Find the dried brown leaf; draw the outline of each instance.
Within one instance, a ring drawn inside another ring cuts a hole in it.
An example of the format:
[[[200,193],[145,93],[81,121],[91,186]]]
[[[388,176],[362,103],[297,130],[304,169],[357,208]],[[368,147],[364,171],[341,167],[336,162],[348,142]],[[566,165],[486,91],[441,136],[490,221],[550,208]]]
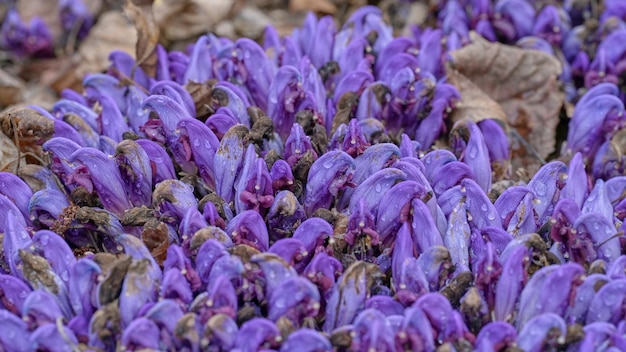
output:
[[[52,271],[50,265],[46,259],[42,257],[20,249],[18,254],[22,263],[22,272],[25,278],[34,289],[44,288],[53,294],[57,294],[59,292],[59,288]]]
[[[310,11],[315,12],[319,14],[334,15],[337,11],[337,7],[332,1],[326,0],[311,1],[309,0],[289,0],[289,10],[292,12],[296,12],[301,11],[306,12]]]
[[[558,87],[557,78],[561,71],[560,63],[554,57],[539,51],[522,49],[497,43],[491,43],[472,32],[472,43],[451,53],[453,60],[452,66],[499,104],[506,114],[508,123],[535,149],[541,158],[546,158],[555,149],[555,133],[560,111],[564,101],[564,94]],[[513,167],[526,167],[532,170],[539,166],[538,160],[521,146],[513,143],[514,158]]]
[[[173,41],[189,39],[213,30],[214,26],[227,17],[234,6],[235,0],[162,0],[156,2],[153,8],[156,21],[162,32],[163,37],[168,40]]]
[[[169,247],[169,233],[167,225],[165,223],[157,221],[155,218],[145,223],[141,236],[142,240],[157,262],[160,264],[166,259],[167,250]]]
[[[9,106],[17,103],[21,101],[23,97],[23,92],[25,88],[24,82],[1,69],[0,70],[0,108]]]
[[[502,121],[506,124],[507,116],[501,106],[466,77],[458,71],[450,68],[447,72],[448,82],[457,88],[461,95],[461,101],[458,102],[450,117],[453,123],[466,119],[476,122],[489,118],[494,118]]]
[[[0,127],[2,132],[8,136],[13,136],[16,132],[20,139],[20,143],[29,139],[34,139],[34,142],[42,143],[53,136],[54,132],[54,125],[53,121],[47,118],[35,110],[30,108],[11,108],[0,113]]]
[[[100,305],[105,305],[112,302],[118,298],[121,292],[123,283],[132,261],[131,257],[127,256],[117,260],[110,270],[109,274],[103,282],[98,293],[98,297]]]
[[[9,171],[14,172],[17,168],[19,164],[25,164],[24,157],[20,155],[19,151],[13,140],[7,136],[3,133],[0,133],[0,172]]]
[[[154,77],[156,72],[156,68],[158,59],[156,50],[159,40],[160,31],[155,19],[152,7],[154,0],[127,0],[124,5],[124,11],[134,21],[137,32],[137,37],[135,53],[136,59],[136,65],[142,68],[147,75]]]
[[[135,58],[135,47],[137,40],[137,31],[130,21],[125,17],[121,11],[111,11],[103,13],[100,17],[98,21],[90,31],[87,37],[82,41],[78,51],[78,59],[79,65],[73,69],[74,75],[80,82],[85,74],[89,73],[102,72],[110,65],[108,58],[111,51],[116,50],[120,50],[126,52]]]

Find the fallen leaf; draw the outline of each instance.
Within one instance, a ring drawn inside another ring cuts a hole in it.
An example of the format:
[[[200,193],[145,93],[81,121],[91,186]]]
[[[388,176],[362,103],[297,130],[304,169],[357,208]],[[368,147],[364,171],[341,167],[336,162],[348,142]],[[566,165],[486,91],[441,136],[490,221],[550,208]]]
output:
[[[54,133],[54,125],[53,121],[45,117],[35,110],[30,108],[23,107],[21,108],[14,108],[8,109],[0,113],[0,128],[3,133],[8,136],[14,136],[17,132],[17,136],[20,140],[20,143],[26,140],[32,140],[36,143],[42,143],[51,138]]]
[[[472,43],[461,49],[451,52],[453,62],[449,65],[457,70],[499,104],[506,114],[508,124],[535,149],[537,155],[544,159],[554,151],[556,127],[559,121],[559,114],[564,101],[564,94],[558,87],[557,78],[561,71],[560,63],[554,57],[539,51],[522,49],[497,43],[490,43],[475,33],[471,33]],[[540,166],[539,158],[512,139],[513,155],[513,167],[523,167],[532,172]]]
[[[239,36],[254,39],[259,39],[263,34],[266,27],[271,24],[271,21],[267,15],[257,7],[253,6],[245,6],[236,14],[232,21],[234,28]]]
[[[20,154],[18,149],[11,138],[10,138],[3,133],[0,133],[0,172],[4,172],[8,171],[13,172],[17,169],[18,165],[18,158],[20,158]],[[19,163],[26,164],[23,156]]]
[[[154,77],[156,72],[158,58],[156,49],[159,41],[159,28],[155,20],[152,7],[154,0],[127,0],[124,5],[124,10],[127,15],[133,19],[137,33],[136,49],[135,53],[136,59],[136,65],[142,68],[147,75]]]
[[[298,11],[306,12],[311,11],[319,14],[334,15],[337,11],[337,6],[332,2],[328,0],[308,1],[310,0],[289,0],[289,10],[292,12],[300,12]]]
[[[11,75],[4,70],[0,69],[0,108],[6,107],[17,103],[22,101],[24,88],[25,88],[24,83],[19,79]]]
[[[131,22],[123,15],[121,11],[110,11],[102,14],[95,25],[90,31],[88,35],[82,42],[78,50],[78,59],[79,65],[72,70],[76,78],[81,81],[85,74],[90,73],[102,72],[109,67],[110,63],[108,59],[110,52],[114,50],[118,50],[125,51],[135,58],[135,47],[137,40],[137,31]]]
[[[153,7],[155,19],[159,27],[164,38],[170,41],[185,40],[212,31],[215,26],[229,15],[235,3],[235,0],[163,0],[155,2]]]
[[[485,119],[490,118],[498,119],[506,124],[507,116],[501,106],[466,77],[455,69],[447,69],[447,78],[449,83],[455,86],[461,95],[461,101],[458,102],[450,116],[453,123],[463,119],[468,119],[475,122],[479,122]]]

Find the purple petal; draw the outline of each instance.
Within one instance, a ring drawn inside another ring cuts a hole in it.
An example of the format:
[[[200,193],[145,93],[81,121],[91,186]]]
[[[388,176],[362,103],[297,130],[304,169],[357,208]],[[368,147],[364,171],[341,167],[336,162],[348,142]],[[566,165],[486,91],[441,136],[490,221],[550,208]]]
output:
[[[282,343],[280,351],[283,352],[296,351],[307,352],[330,351],[332,350],[332,346],[329,340],[319,332],[308,328],[302,328],[290,334],[286,340]]]
[[[4,274],[0,274],[0,302],[1,312],[7,311],[19,316],[23,310],[23,306],[25,299],[32,290],[21,280],[15,276]],[[1,336],[0,341],[2,341]]]
[[[29,343],[29,332],[26,323],[18,316],[13,314],[6,310],[2,309],[0,312],[0,321],[2,321],[2,328],[3,332],[0,336],[0,346],[1,346],[8,351],[23,352],[30,351],[31,347]]]
[[[280,332],[274,323],[267,319],[263,318],[253,318],[242,325],[237,335],[238,336],[235,342],[235,349],[245,352],[257,351],[262,346],[268,347],[271,346],[277,346],[281,339]]]
[[[41,326],[31,333],[29,340],[30,346],[35,350],[46,350],[52,352],[62,352],[74,348],[78,348],[78,341],[73,331],[61,324],[50,323]]]
[[[299,325],[302,323],[304,318],[317,316],[320,306],[320,296],[317,287],[308,280],[302,277],[294,276],[286,279],[270,291],[269,297],[269,308],[268,319],[276,321],[280,318],[287,318]]]
[[[273,240],[283,239],[291,236],[302,222],[306,220],[306,216],[303,208],[293,193],[285,190],[277,193],[274,199],[274,202],[269,210],[266,218],[270,237]]]
[[[356,262],[346,269],[333,288],[331,295],[327,303],[326,314],[323,330],[328,332],[338,327],[351,323],[357,313],[364,305],[370,294],[369,290],[373,283],[371,273],[377,271],[377,268],[372,264],[360,261]]]
[[[121,345],[127,349],[159,349],[160,345],[160,332],[156,323],[149,319],[144,317],[140,317],[131,322],[126,328],[122,334]]]
[[[152,141],[145,139],[140,139],[136,141],[146,153],[148,155],[152,172],[152,184],[155,185],[165,180],[171,179],[175,179],[176,175],[172,161],[170,157],[162,146]]]
[[[567,328],[565,323],[561,317],[553,313],[546,313],[535,317],[528,322],[528,323],[520,332],[518,336],[517,343],[518,347],[526,351],[533,352],[543,351],[545,349],[549,349],[551,345],[562,344],[567,333]]]
[[[151,160],[145,150],[137,143],[131,140],[123,140],[117,146],[115,156],[115,160],[127,190],[129,199],[135,207],[146,206],[151,206],[151,201],[153,174],[151,164]]]
[[[214,157],[219,147],[219,140],[207,126],[201,122],[195,119],[182,119],[177,123],[177,128],[180,133],[179,141],[184,145],[185,149],[191,150],[193,160],[198,168],[199,175],[210,189],[215,189],[214,161]]]
[[[338,194],[340,190],[344,189],[351,180],[354,167],[354,161],[347,153],[340,151],[330,151],[325,154],[314,162],[309,170],[304,201],[304,207],[307,214],[311,214],[319,208],[329,208],[335,198]]]
[[[263,219],[259,213],[253,210],[245,210],[233,218],[227,225],[226,232],[229,233],[234,242],[238,244],[247,244],[261,251],[266,251],[269,247],[269,235]]]
[[[79,163],[79,167],[72,176],[75,183],[83,177],[88,177],[90,186],[94,188],[104,206],[104,208],[119,216],[123,215],[124,211],[132,207],[127,197],[123,181],[119,172],[113,160],[97,149],[85,147],[77,150],[71,155],[69,160],[74,163]]]
[[[617,279],[610,281],[599,289],[591,301],[586,318],[586,323],[601,322],[609,322],[613,324],[616,324],[624,319],[623,305],[626,298],[624,294],[626,291],[626,279]]]

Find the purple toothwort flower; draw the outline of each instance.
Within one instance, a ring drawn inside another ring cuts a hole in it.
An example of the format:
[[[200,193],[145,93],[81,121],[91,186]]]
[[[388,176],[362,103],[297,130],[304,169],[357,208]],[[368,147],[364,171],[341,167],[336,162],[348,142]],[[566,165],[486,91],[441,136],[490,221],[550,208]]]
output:
[[[340,151],[329,151],[314,162],[310,169],[307,181],[304,203],[305,210],[307,214],[311,214],[319,208],[328,208],[332,203],[334,198],[338,196],[339,192],[351,184],[354,167],[354,160],[347,153]]]

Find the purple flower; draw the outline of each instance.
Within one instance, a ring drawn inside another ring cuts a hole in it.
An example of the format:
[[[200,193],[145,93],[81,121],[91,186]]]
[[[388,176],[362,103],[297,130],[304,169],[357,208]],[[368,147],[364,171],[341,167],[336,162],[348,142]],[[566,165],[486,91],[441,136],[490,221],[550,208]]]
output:
[[[612,221],[613,219],[613,207],[608,197],[604,181],[602,179],[598,179],[594,187],[589,195],[586,199],[582,206],[581,212],[582,214],[589,213],[597,213],[604,216],[607,220]]]
[[[32,330],[40,326],[51,323],[67,318],[62,311],[54,296],[50,292],[42,290],[31,291],[24,301],[21,313],[23,321],[24,320]]]
[[[606,92],[606,86],[599,86],[599,88],[590,90],[576,105],[575,111],[570,121],[567,139],[568,143],[567,147],[573,153],[580,152],[585,156],[590,156],[594,155],[599,147],[605,140],[605,135],[615,128],[618,128],[610,124],[620,124],[624,113],[624,105],[620,99],[613,95],[614,91]]]
[[[275,287],[268,295],[269,310],[268,317],[271,320],[276,321],[280,318],[286,318],[292,321],[297,326],[301,324],[305,318],[317,316],[320,306],[320,295],[317,287],[304,277],[297,276],[287,278]]]
[[[615,236],[617,231],[611,221],[607,219],[599,213],[587,213],[579,216],[573,226],[577,230],[579,239],[582,243],[583,253],[583,257],[588,263],[598,258],[603,259],[609,263],[618,258],[621,252],[620,240]]]
[[[0,30],[0,44],[4,48],[10,50],[19,56],[28,56],[49,57],[54,55],[54,45],[52,35],[43,19],[37,16],[32,18],[29,24],[26,24],[20,17],[16,9],[11,9],[7,13]]]
[[[526,267],[529,260],[528,251],[524,246],[517,246],[512,251],[504,262],[502,268],[502,272],[507,274],[501,277],[496,286],[494,313],[497,320],[508,321],[513,321],[514,308],[524,285],[527,279],[527,274]]]
[[[375,219],[378,213],[378,208],[385,195],[395,184],[406,180],[407,176],[405,173],[395,168],[386,168],[376,172],[370,176],[359,185],[355,189],[351,199],[349,207],[353,213],[360,201],[364,201],[365,205]]]
[[[196,116],[196,108],[193,99],[188,91],[181,85],[171,81],[160,81],[153,84],[150,88],[150,95],[164,95],[170,97],[186,109],[189,114],[189,116],[194,117]]]
[[[286,340],[282,343],[280,351],[283,352],[296,351],[307,352],[332,351],[332,346],[329,340],[323,335],[317,331],[306,328],[301,328],[289,335]]]
[[[198,173],[208,188],[215,189],[214,161],[214,157],[219,147],[219,140],[207,126],[198,120],[185,118],[180,120],[177,125],[177,129],[180,134],[179,141],[187,153],[187,159],[190,160],[192,158],[198,169]]]
[[[160,332],[156,323],[145,317],[139,317],[127,326],[122,335],[121,344],[126,350],[143,349],[160,349]]]
[[[613,324],[616,324],[624,319],[624,314],[623,305],[626,298],[624,294],[626,290],[626,279],[616,279],[608,282],[597,291],[590,303],[586,318],[586,323],[601,322],[609,322]]]
[[[34,192],[30,188],[24,181],[14,174],[7,172],[0,172],[0,185],[2,185],[2,189],[0,189],[0,193],[11,200],[19,210],[27,223],[30,223],[29,202]]]
[[[224,314],[217,314],[208,321],[205,326],[205,336],[207,339],[208,344],[202,347],[212,347],[219,348],[223,350],[230,350],[234,347],[238,334],[238,326],[234,319]]]
[[[254,318],[242,324],[242,325],[237,335],[237,338],[234,343],[235,347],[235,350],[243,352],[254,352],[263,347],[267,348],[278,347],[278,346],[282,339],[279,331],[275,324],[269,320],[264,318]]]
[[[300,240],[293,238],[282,238],[278,240],[269,248],[268,252],[278,255],[280,257],[292,266],[294,266],[296,262],[300,262],[308,256],[308,252]]]
[[[70,271],[70,278],[68,286],[70,303],[73,311],[75,315],[90,318],[95,310],[94,301],[98,277],[101,273],[101,270],[97,263],[90,259],[86,258],[81,258],[74,263]]]
[[[131,140],[124,140],[119,143],[116,149],[115,160],[118,167],[128,193],[129,199],[135,207],[151,205],[151,200],[153,175],[153,171],[151,165],[151,159],[144,149],[137,143]]]
[[[205,35],[199,38],[193,46],[193,50],[189,58],[188,65],[185,70],[184,77],[181,84],[187,84],[187,82],[191,81],[199,83],[203,83],[212,78],[213,78],[212,67],[212,56],[209,49],[209,38]]]
[[[3,332],[0,336],[0,346],[7,350],[19,352],[31,351],[31,347],[29,343],[29,332],[26,324],[19,316],[0,308],[0,319]]]
[[[494,10],[495,16],[493,24],[497,31],[511,42],[523,37],[530,35],[532,31],[535,15],[535,11],[532,5],[526,0],[505,0],[496,2]]]
[[[394,243],[392,255],[392,274],[393,280],[397,288],[400,288],[403,283],[401,279],[402,269],[410,259],[417,257],[416,249],[413,241],[411,228],[408,222],[404,222],[397,232]]]
[[[326,312],[326,316],[323,328],[324,332],[329,332],[338,327],[351,323],[358,311],[362,308],[369,297],[374,278],[372,274],[376,274],[378,270],[374,264],[359,261],[348,267],[332,289],[331,295],[327,302]]]
[[[341,274],[343,269],[341,262],[335,258],[322,251],[316,253],[310,262],[303,271],[302,275],[308,278],[312,282],[316,284],[326,300],[330,297],[332,287],[334,286],[337,279]]]
[[[415,304],[405,310],[404,318],[400,332],[397,339],[402,345],[411,350],[422,351],[426,351],[430,352],[435,351],[435,338],[433,328],[424,310]]]
[[[110,53],[108,58],[111,63],[107,73],[112,76],[121,79],[132,79],[142,87],[146,89],[150,87],[150,80],[141,67],[137,66],[134,58],[127,52],[119,50],[115,50]],[[66,2],[73,0],[64,0]],[[75,0],[72,2],[81,2]],[[66,30],[71,30],[71,28]]]
[[[94,19],[92,15],[85,4],[82,0],[61,0],[59,3],[59,8],[62,26],[66,32],[74,31],[78,30],[78,38],[81,39],[85,38],[93,25]]]
[[[135,142],[145,151],[148,156],[152,173],[152,184],[155,185],[165,180],[171,179],[175,179],[176,175],[172,161],[164,147],[152,141],[145,139],[140,139]]]
[[[535,274],[530,280],[522,292],[519,307],[518,326],[524,326],[529,323],[531,318],[545,313],[555,313],[561,316],[564,314],[568,306],[575,287],[580,284],[584,271],[583,267],[576,263],[567,263],[561,265],[548,273],[543,281],[544,276]],[[537,279],[541,281],[538,284]],[[539,270],[547,270],[543,268]]]
[[[307,214],[311,214],[319,208],[329,208],[332,203],[334,198],[338,196],[339,192],[351,183],[355,162],[347,153],[340,151],[329,151],[314,162],[309,171],[306,187],[304,202],[304,207]]]
[[[31,333],[29,340],[30,347],[35,350],[39,349],[54,352],[59,352],[66,351],[73,348],[78,348],[78,341],[73,331],[66,326],[62,324],[49,323],[39,327]]]
[[[276,69],[274,64],[270,61],[261,47],[255,42],[247,38],[241,38],[236,41],[235,46],[238,58],[240,61],[239,73],[243,76],[242,80],[250,94],[256,106],[267,112],[267,102],[270,85],[275,74]]]
[[[602,274],[592,274],[583,279],[581,284],[574,288],[574,299],[572,299],[572,304],[568,307],[564,317],[568,321],[573,321],[582,324],[586,322],[587,317],[590,305],[596,294],[599,288],[600,288],[612,280],[607,276]]]
[[[365,309],[357,316],[354,322],[354,335],[351,347],[355,350],[367,350],[390,351],[395,350],[394,334],[384,315],[376,309]]]
[[[143,259],[138,260],[133,260],[130,265],[124,279],[119,297],[119,307],[121,322],[121,326],[126,330],[137,317],[142,307],[146,304],[156,301],[156,286],[158,282],[148,273],[151,271],[151,264],[149,260]]]
[[[215,174],[217,194],[223,198],[227,202],[233,201],[235,192],[234,188],[236,177],[239,174],[243,164],[245,149],[243,137],[236,125],[228,131],[221,141],[218,149],[215,155],[213,169]]]
[[[283,190],[294,191],[294,177],[292,172],[291,167],[285,160],[279,159],[272,166],[270,170],[270,176],[272,180],[272,186],[275,193],[280,193],[279,191]],[[275,195],[278,197],[278,194]]]
[[[455,124],[451,133],[451,143],[454,148],[455,145],[459,156],[459,160],[468,165],[476,181],[480,186],[484,192],[488,192],[491,187],[491,172],[492,174],[488,149],[486,141],[478,125],[472,122],[466,122],[463,124],[459,123]],[[463,136],[469,136],[466,141]]]
[[[376,227],[378,231],[381,242],[386,245],[391,243],[394,239],[394,235],[402,225],[402,221],[410,221],[411,201],[416,198],[426,197],[426,191],[422,185],[413,181],[404,181],[395,185],[385,193],[384,198],[389,200],[389,205],[379,209],[377,214]],[[415,220],[427,221],[427,219],[416,218]],[[429,218],[432,220],[432,216]]]
[[[23,306],[25,299],[32,290],[21,280],[15,275],[0,274],[0,308],[0,312],[4,312],[7,311],[16,315],[19,316],[23,310]],[[2,341],[1,337],[0,341]]]
[[[257,211],[251,210],[245,210],[233,218],[227,225],[226,232],[229,233],[234,242],[238,244],[246,244],[261,251],[266,251],[269,247],[269,236],[263,219]]]
[[[518,347],[530,352],[536,352],[554,348],[564,343],[567,332],[566,322],[558,315],[553,313],[545,313],[536,316],[530,320],[518,334],[517,343]]]

